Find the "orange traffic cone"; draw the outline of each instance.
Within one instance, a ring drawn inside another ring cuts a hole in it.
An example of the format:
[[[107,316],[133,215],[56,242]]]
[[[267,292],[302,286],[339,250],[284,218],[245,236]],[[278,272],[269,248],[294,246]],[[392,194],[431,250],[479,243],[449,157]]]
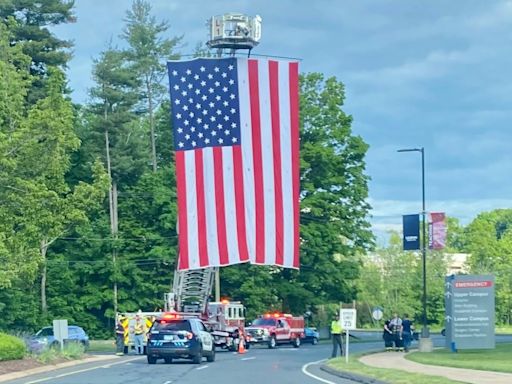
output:
[[[240,337],[239,344],[238,353],[241,354],[245,354],[246,352],[245,346],[244,339],[243,337]]]

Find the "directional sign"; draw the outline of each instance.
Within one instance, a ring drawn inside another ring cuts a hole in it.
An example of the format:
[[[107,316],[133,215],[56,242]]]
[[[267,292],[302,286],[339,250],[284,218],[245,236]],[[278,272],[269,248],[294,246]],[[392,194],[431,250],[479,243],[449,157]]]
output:
[[[495,348],[495,306],[494,275],[452,275],[445,278],[445,295],[446,313],[445,317],[446,347],[453,350],[462,349],[488,349]]]
[[[357,318],[356,309],[341,309],[340,312],[340,317],[342,328],[346,330],[352,330],[356,329],[356,322]]]

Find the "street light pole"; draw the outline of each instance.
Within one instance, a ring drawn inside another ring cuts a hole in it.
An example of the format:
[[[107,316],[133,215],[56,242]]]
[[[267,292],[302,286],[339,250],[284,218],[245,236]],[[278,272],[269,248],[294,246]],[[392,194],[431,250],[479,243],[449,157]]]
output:
[[[420,148],[400,149],[399,148],[398,152],[421,152],[422,176],[422,226],[423,224],[422,233],[423,240],[422,243],[422,260],[423,284],[422,307],[423,311],[422,316],[422,328],[421,339],[427,339],[430,337],[427,322],[427,293],[426,270],[426,245],[427,241],[426,228],[426,215],[425,192],[425,154],[424,147]]]

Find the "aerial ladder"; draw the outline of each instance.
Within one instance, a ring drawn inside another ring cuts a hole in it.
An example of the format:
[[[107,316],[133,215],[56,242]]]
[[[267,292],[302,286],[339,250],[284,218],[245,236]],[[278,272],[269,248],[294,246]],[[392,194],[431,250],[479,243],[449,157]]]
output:
[[[212,291],[218,267],[207,268],[191,270],[175,270],[174,276],[172,292],[166,293],[164,298],[165,302],[165,310],[168,311],[195,313],[203,315],[207,313],[207,308],[210,295]]]

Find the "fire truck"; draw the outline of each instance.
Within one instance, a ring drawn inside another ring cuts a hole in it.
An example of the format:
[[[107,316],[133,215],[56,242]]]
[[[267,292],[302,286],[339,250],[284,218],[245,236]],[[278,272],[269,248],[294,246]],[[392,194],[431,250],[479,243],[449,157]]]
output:
[[[210,302],[209,298],[213,288],[217,267],[181,271],[176,270],[174,276],[172,292],[165,294],[165,311],[189,314],[194,314],[206,323],[210,328],[217,348],[223,348],[231,350],[237,350],[239,342],[240,335],[245,334],[244,330],[245,322],[245,308],[242,303],[237,301],[231,302],[227,300],[223,300],[219,302]]]
[[[133,326],[136,314],[140,315],[146,323],[148,331],[154,319],[168,313],[181,314],[188,317],[193,316],[200,318],[210,329],[217,348],[223,348],[235,351],[238,347],[240,336],[244,334],[245,316],[245,308],[241,302],[232,302],[225,300],[218,302],[208,302],[213,287],[216,268],[205,268],[195,270],[175,271],[172,291],[164,294],[164,312],[125,312],[117,314],[116,320],[121,317],[125,328],[125,352],[134,347]],[[148,340],[144,339],[144,347]]]
[[[301,316],[292,316],[291,314],[273,313],[271,314],[266,314],[254,320],[250,326],[246,328],[247,337],[250,344],[267,344],[268,348],[273,349],[279,344],[291,343],[294,348],[298,348],[304,335],[304,318]]]

